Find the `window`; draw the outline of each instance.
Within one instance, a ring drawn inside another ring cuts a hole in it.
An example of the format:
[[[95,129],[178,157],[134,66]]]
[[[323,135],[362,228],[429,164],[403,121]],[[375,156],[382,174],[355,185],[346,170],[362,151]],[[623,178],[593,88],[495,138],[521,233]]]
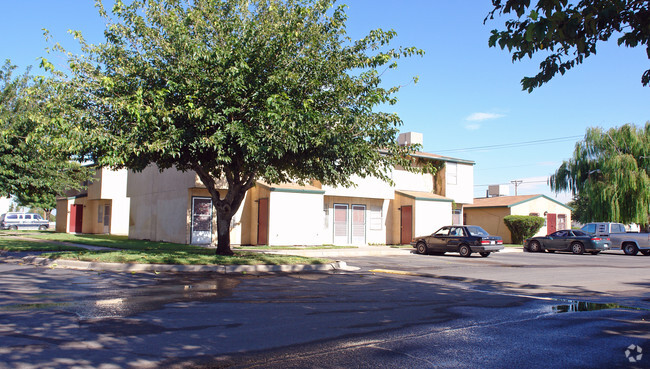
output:
[[[26,214],[25,217],[26,220],[32,220],[32,215],[30,214]]]
[[[595,233],[596,231],[596,225],[594,224],[588,224],[582,228],[582,230],[588,233]]]
[[[102,223],[104,218],[103,211],[103,206],[99,205],[101,206],[98,206],[98,214],[97,221],[98,223]]]
[[[564,214],[559,214],[558,217],[558,228],[562,229],[566,229],[566,215]]]
[[[15,214],[10,214],[6,216],[6,219],[18,219],[18,216]]]
[[[539,217],[539,213],[529,213],[529,216],[535,216]]]
[[[371,206],[370,209],[370,229],[373,230],[381,230],[382,228],[382,218],[383,220],[382,207],[380,206]]]
[[[457,163],[448,163],[450,162],[446,163],[446,180],[447,184],[457,185]]]
[[[449,227],[445,227],[439,230],[434,234],[437,236],[445,236],[449,235],[450,228]]]

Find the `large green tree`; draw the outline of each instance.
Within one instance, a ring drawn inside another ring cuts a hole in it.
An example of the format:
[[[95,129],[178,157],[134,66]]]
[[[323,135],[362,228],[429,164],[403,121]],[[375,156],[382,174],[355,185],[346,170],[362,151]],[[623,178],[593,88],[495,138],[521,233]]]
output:
[[[551,189],[557,192],[564,191],[571,191],[573,195],[581,200],[581,205],[585,213],[583,221],[610,221],[628,223],[637,223],[647,226],[649,222],[650,204],[650,121],[642,128],[630,124],[605,131],[599,128],[588,128],[584,141],[576,143],[573,158],[564,162],[550,178]]]
[[[612,37],[617,37],[618,45],[624,45],[628,47],[645,46],[650,59],[650,2],[646,0],[584,0],[576,2],[565,0],[539,0],[531,4],[531,0],[492,0],[493,9],[485,19],[493,19],[495,14],[502,15],[511,14],[517,17],[505,21],[505,30],[493,30],[489,42],[490,47],[498,46],[502,49],[511,50],[513,62],[540,53],[547,56],[540,64],[540,70],[534,77],[524,77],[521,82],[524,90],[531,91],[549,81],[558,73],[562,74],[579,64],[586,58],[596,54],[598,44],[607,41]],[[643,86],[648,86],[650,82],[650,69],[644,72],[641,79]]]
[[[59,100],[58,85],[51,80],[40,77],[36,79],[30,76],[29,70],[23,74],[15,76],[16,67],[8,59],[0,70],[0,196],[16,196],[24,201],[20,205],[46,207],[52,210],[52,202],[55,196],[70,188],[81,188],[82,182],[90,178],[91,172],[72,161],[66,140],[67,133],[57,129],[65,126],[66,119],[63,107]]]
[[[381,74],[396,66],[395,59],[423,53],[417,48],[392,48],[389,44],[396,35],[394,31],[373,30],[364,38],[354,41],[346,36],[346,15],[343,6],[334,7],[334,0],[137,0],[127,5],[118,0],[110,13],[98,2],[100,12],[106,19],[105,42],[94,46],[86,43],[79,32],[73,32],[80,39],[84,55],[70,57],[70,76],[60,76],[71,88],[71,100],[77,109],[74,121],[89,140],[87,151],[99,165],[140,171],[152,163],[162,170],[169,168],[195,172],[211,194],[217,217],[217,254],[230,254],[230,224],[246,193],[259,180],[274,183],[315,179],[329,185],[349,185],[352,174],[389,179],[388,173],[395,164],[408,165],[408,148],[399,147],[396,138],[401,121],[396,114],[377,111],[377,106],[395,103],[398,87],[381,87]],[[224,196],[218,191],[225,180],[228,191]]]

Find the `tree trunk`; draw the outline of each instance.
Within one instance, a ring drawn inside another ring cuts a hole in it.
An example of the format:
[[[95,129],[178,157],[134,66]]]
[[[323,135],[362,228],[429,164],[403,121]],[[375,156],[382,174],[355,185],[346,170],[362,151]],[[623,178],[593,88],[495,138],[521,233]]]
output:
[[[216,254],[229,256],[234,254],[230,246],[230,226],[233,214],[230,212],[225,212],[217,210],[217,245]]]

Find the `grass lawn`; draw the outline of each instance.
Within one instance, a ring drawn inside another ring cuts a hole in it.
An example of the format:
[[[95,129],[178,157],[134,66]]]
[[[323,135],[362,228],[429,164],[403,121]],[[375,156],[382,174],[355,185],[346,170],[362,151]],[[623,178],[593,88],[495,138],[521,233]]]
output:
[[[215,250],[192,245],[136,240],[131,240],[124,236],[100,235],[81,235],[47,232],[33,232],[12,232],[10,235],[20,237],[25,239],[5,237],[0,237],[0,250],[13,251],[65,251],[54,253],[45,253],[40,256],[52,259],[61,259],[100,262],[157,264],[227,265],[276,265],[317,264],[330,263],[330,259],[302,257],[298,256],[265,254],[257,252],[242,251],[238,248],[234,250],[235,256],[221,256],[215,255]],[[63,242],[96,246],[111,247],[119,250],[99,251],[94,251],[57,244]],[[29,238],[42,240],[50,242],[41,242],[29,240]],[[9,235],[2,231],[2,236]]]

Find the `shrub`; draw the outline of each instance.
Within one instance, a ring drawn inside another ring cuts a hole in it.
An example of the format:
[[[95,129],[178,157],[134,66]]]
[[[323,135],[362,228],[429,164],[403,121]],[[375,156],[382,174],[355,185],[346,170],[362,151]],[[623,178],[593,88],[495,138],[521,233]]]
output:
[[[509,215],[509,216],[504,217],[504,221],[511,233],[513,244],[522,244],[525,239],[533,236],[540,230],[544,223],[544,218],[536,216]]]

